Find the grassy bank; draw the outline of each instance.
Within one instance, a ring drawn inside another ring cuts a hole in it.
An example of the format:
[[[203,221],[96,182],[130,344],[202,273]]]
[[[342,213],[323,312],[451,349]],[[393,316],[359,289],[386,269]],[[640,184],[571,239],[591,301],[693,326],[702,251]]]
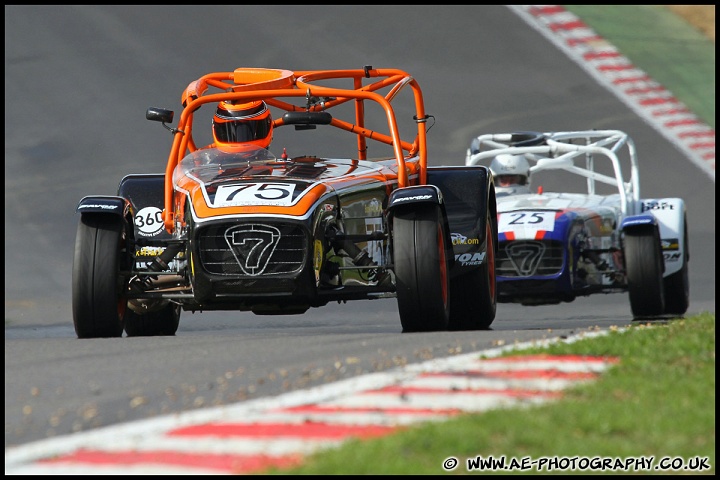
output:
[[[714,6],[698,5],[680,7],[685,15],[681,16],[667,6],[655,5],[563,5],[566,9],[579,17],[597,33],[605,38],[636,66],[673,93],[682,102],[710,127],[715,128],[715,52],[714,35],[710,38],[704,33],[714,29]]]
[[[440,423],[418,425],[395,435],[376,440],[347,442],[338,449],[310,456],[301,467],[284,471],[274,470],[268,473],[309,474],[444,474],[443,460],[455,456],[461,464],[451,473],[460,474],[469,473],[465,461],[479,456],[520,460],[526,457],[535,460],[546,457],[625,459],[632,457],[654,458],[654,468],[664,456],[681,463],[704,458],[705,470],[663,471],[632,468],[625,473],[652,473],[711,474],[715,472],[715,314],[705,314],[666,322],[635,324],[630,328],[603,336],[522,351],[526,353],[576,354],[619,357],[621,361],[594,382],[566,390],[562,399],[541,406],[490,411],[482,414],[468,414]],[[624,473],[620,470],[545,470],[516,470],[511,473]]]

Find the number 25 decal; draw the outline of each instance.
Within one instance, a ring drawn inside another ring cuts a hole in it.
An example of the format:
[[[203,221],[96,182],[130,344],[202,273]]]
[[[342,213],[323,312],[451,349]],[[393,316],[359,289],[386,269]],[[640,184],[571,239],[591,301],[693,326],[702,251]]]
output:
[[[219,186],[215,196],[215,207],[229,206],[252,205],[291,205],[294,190],[296,185],[291,183],[244,183],[246,184],[225,185]]]
[[[555,216],[555,212],[507,212],[499,215],[498,228],[500,232],[511,231],[518,229],[528,229],[550,231],[554,230]]]
[[[510,225],[514,225],[537,224],[543,222],[545,214],[537,212],[517,212],[515,213],[510,213],[509,215],[514,218],[507,223]]]

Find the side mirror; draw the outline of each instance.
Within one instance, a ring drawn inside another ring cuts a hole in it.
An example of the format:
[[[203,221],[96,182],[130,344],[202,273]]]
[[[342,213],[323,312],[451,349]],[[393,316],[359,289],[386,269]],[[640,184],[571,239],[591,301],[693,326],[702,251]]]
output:
[[[174,116],[174,111],[166,109],[154,107],[150,107],[146,112],[146,120],[158,121],[164,123],[172,123]]]

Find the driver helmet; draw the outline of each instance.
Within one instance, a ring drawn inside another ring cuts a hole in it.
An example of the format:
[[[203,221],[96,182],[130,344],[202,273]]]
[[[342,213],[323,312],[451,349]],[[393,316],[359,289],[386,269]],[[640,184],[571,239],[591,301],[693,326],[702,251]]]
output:
[[[261,101],[254,101],[246,103],[238,103],[234,101],[220,101],[212,121],[213,138],[216,146],[221,147],[231,147],[236,144],[250,144],[262,148],[268,148],[272,140],[273,132],[273,123],[270,111],[265,102]]]
[[[514,194],[531,193],[530,186],[530,165],[523,155],[500,154],[493,159],[489,167],[493,175],[495,185],[497,194]]]

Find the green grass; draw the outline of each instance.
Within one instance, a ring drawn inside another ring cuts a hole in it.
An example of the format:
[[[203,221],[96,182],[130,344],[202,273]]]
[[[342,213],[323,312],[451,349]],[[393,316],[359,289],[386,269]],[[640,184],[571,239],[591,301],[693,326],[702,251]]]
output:
[[[656,5],[563,5],[566,9],[579,17],[598,34],[606,39],[636,66],[673,93],[683,103],[710,127],[715,128],[715,44],[694,27],[662,6]]]
[[[685,461],[706,457],[705,464],[711,466],[702,474],[715,474],[715,313],[704,313],[690,318],[654,323],[638,323],[626,329],[570,343],[556,343],[544,348],[522,349],[521,353],[575,354],[618,357],[621,361],[595,381],[565,390],[562,399],[538,406],[494,410],[479,414],[465,414],[441,423],[430,422],[414,426],[393,435],[374,440],[345,442],[337,449],[317,453],[305,459],[303,465],[291,470],[270,470],[272,474],[467,474],[466,460],[487,456],[537,460],[544,457],[581,457],[625,460],[630,457],[654,457],[656,466],[662,457],[680,458]],[[621,474],[619,470],[545,470],[495,472],[493,473],[542,474],[574,473]],[[441,465],[447,457],[456,457],[461,462],[453,472],[445,472]],[[631,470],[626,473],[673,473],[643,470]],[[697,474],[697,470],[674,473]],[[514,355],[519,351],[509,351],[504,355]]]

